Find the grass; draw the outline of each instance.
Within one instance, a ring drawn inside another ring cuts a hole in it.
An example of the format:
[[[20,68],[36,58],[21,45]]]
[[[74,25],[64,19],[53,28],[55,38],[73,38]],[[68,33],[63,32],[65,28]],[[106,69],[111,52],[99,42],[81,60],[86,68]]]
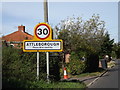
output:
[[[74,78],[72,77],[76,78],[85,77],[94,76],[98,76],[105,71],[103,69],[99,69],[97,72],[85,73],[84,73],[77,75],[70,75],[70,78]]]
[[[37,81],[39,82],[34,82],[32,85],[34,86],[30,88],[33,88],[35,87],[40,88],[81,88],[81,89],[86,87],[85,84],[77,82],[57,82],[47,83],[44,81]]]
[[[85,89],[86,87],[86,85],[82,83],[78,82],[53,82],[47,83],[47,82],[42,80],[38,81],[31,81],[19,80],[16,78],[12,78],[10,79],[3,79],[3,89],[8,88],[37,88],[35,89],[40,88],[78,88]]]

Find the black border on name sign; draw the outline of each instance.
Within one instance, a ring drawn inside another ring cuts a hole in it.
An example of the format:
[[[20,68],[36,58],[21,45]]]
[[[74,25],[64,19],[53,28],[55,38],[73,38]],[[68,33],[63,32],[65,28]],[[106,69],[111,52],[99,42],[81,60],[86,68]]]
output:
[[[25,42],[60,42],[61,44],[61,41],[25,41],[24,44],[24,50],[61,50],[61,46],[60,45],[60,49],[25,49]]]

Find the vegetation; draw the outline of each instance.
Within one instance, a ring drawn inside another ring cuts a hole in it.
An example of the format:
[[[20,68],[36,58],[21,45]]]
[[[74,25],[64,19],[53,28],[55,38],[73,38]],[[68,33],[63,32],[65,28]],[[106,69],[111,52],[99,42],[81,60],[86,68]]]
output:
[[[89,20],[85,21],[81,20],[83,19],[79,17],[77,18],[68,18],[67,20],[63,20],[58,27],[57,25],[56,28],[59,32],[58,34],[58,38],[59,38],[63,39],[64,43],[64,50],[67,51],[79,51],[77,52],[81,51],[86,52],[86,51],[91,52],[89,51],[94,52],[96,53],[100,51],[102,43],[103,43],[103,41],[105,33],[105,22],[103,21],[99,21],[100,17],[98,16],[93,15]]]
[[[109,55],[107,56],[111,57],[111,54],[113,50],[113,47],[114,39],[110,40],[110,37],[108,33],[106,33],[104,37],[103,44],[101,46],[101,50],[100,54],[102,58],[104,55]]]
[[[16,49],[12,47],[8,47],[6,43],[7,42],[3,42],[2,55],[2,62],[3,68],[2,66],[3,75],[2,79],[3,83],[3,88],[53,88],[84,88],[85,86],[84,84],[71,82],[58,82],[60,79],[60,71],[64,70],[61,68],[63,68],[61,64],[65,64],[69,73],[72,75],[78,75],[82,73],[86,72],[89,74],[90,72],[94,72],[99,70],[98,66],[99,64],[99,60],[101,57],[102,59],[105,54],[119,58],[120,58],[120,44],[114,44],[114,39],[110,40],[109,34],[108,33],[105,28],[105,22],[100,20],[100,19],[99,15],[94,15],[88,20],[84,21],[81,17],[75,18],[69,18],[66,20],[62,20],[60,24],[56,26],[56,27],[58,38],[63,40],[64,44],[64,49],[63,53],[50,53],[50,84],[46,83],[46,62],[45,53],[40,53],[40,81],[36,81],[36,53],[26,53],[19,49]],[[70,52],[70,62],[67,64],[63,63],[63,54]]]
[[[116,43],[114,44],[112,50],[113,48],[112,52],[112,56],[115,58],[120,58],[120,42],[118,43]]]
[[[67,69],[70,74],[74,75],[83,73],[85,70],[85,66],[86,68],[85,64],[86,63],[78,59],[80,58],[74,53],[76,52],[72,52],[70,57],[71,59],[70,58],[70,63],[67,64]]]
[[[57,56],[50,54],[50,83],[47,83],[46,78],[46,66],[45,53],[40,53],[40,79],[38,82],[36,79],[36,53],[25,53],[21,51],[23,50],[13,48],[11,47],[3,47],[2,53],[3,53],[2,61],[3,67],[2,66],[3,72],[2,81],[3,89],[8,88],[85,88],[85,85],[83,83],[67,82],[58,82],[60,79],[59,64],[59,56]]]
[[[19,80],[16,78],[13,78],[9,79],[4,79],[3,83],[6,85],[2,88],[81,88],[81,89],[86,87],[85,84],[78,82],[53,82],[47,83],[47,82],[43,80],[37,81],[31,81]]]
[[[89,72],[94,71],[98,69],[99,59],[100,56],[101,58],[101,55],[110,54],[112,49],[112,45],[114,41],[112,40],[110,40],[109,35],[105,28],[105,22],[100,20],[100,19],[99,15],[93,15],[89,20],[83,21],[81,17],[75,18],[76,17],[70,18],[69,18],[66,20],[62,20],[61,23],[55,28],[59,31],[58,36],[58,38],[63,39],[64,43],[64,52],[71,52],[72,55],[72,52],[75,52],[74,55],[76,58],[72,59],[72,57],[70,57],[70,61],[69,65],[73,65],[73,66],[76,65],[75,67],[77,72],[76,73],[81,73],[78,71],[76,67],[78,66],[82,72],[85,70],[85,71]],[[82,62],[80,61],[82,57],[85,57],[86,59],[85,64],[86,68],[87,69],[81,68],[85,65],[81,66],[77,64]],[[74,71],[74,73],[75,73],[75,69],[73,67],[71,73]],[[110,48],[110,52],[109,50]],[[104,52],[105,50],[106,52]],[[74,65],[72,64],[74,63]],[[106,50],[107,48],[107,51]]]
[[[87,73],[83,73],[78,75],[72,75],[69,77],[73,78],[77,78],[86,77],[96,76],[100,76],[104,71],[104,69],[100,69],[96,72]]]
[[[36,81],[36,53],[24,53],[22,50],[13,48],[11,47],[3,47],[2,54],[3,55],[2,58],[2,67],[3,71],[2,69],[3,78],[2,76],[3,80],[3,88],[7,87],[8,84],[8,87],[11,83],[13,84],[12,87],[17,87],[17,83],[19,84],[20,83],[22,84],[21,87],[25,85],[23,84],[26,83],[29,81]],[[60,61],[59,57],[54,56],[54,58],[52,57],[50,57],[50,80],[53,81],[58,81],[60,79],[59,68],[59,61]],[[40,53],[40,80],[46,80],[46,66],[45,53]],[[14,85],[15,83],[16,85]]]
[[[86,88],[85,84],[78,82],[61,82],[51,83],[47,83],[44,81],[38,81],[40,82],[35,82],[33,83],[33,87],[31,85],[31,88],[36,87],[39,88],[82,88],[80,89],[84,90],[85,86]]]

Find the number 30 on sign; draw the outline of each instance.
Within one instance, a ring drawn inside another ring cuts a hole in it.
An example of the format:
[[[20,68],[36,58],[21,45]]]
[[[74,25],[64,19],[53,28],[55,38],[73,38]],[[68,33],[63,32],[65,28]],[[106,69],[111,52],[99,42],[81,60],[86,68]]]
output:
[[[39,25],[35,28],[35,36],[40,39],[42,40],[47,39],[50,35],[51,30],[50,32],[51,28],[49,26],[44,23],[43,23]]]

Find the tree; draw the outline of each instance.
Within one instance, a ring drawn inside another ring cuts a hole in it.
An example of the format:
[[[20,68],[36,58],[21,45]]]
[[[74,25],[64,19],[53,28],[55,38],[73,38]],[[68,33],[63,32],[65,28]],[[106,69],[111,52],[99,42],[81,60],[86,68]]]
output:
[[[118,43],[118,49],[116,51],[117,58],[120,58],[120,43]]]
[[[58,38],[61,38],[64,42],[64,48],[65,52],[69,51],[71,48],[71,39],[69,31],[65,29],[63,29],[61,33],[60,31]]]
[[[110,36],[109,36],[108,32],[107,32],[104,37],[103,44],[101,46],[101,56],[108,55],[110,56],[108,57],[111,57],[112,49],[114,41],[114,39],[110,40]]]
[[[115,43],[113,46],[113,52],[115,52],[116,58],[120,58],[120,41],[119,43]]]
[[[93,15],[89,20],[83,21],[81,17],[75,18],[76,17],[71,18],[67,18],[67,20],[62,20],[60,24],[57,26],[56,27],[56,28],[58,32],[58,38],[63,39],[64,45],[64,50],[66,53],[69,49],[70,52],[74,51],[79,58],[79,59],[84,56],[89,59],[86,61],[92,60],[91,62],[95,59],[95,58],[92,59],[91,56],[95,56],[96,58],[95,62],[93,62],[97,64],[95,65],[98,65],[98,54],[101,50],[101,46],[103,43],[104,38],[105,34],[105,22],[100,20],[100,19],[99,15]],[[89,67],[91,67],[96,66],[90,64]]]
[[[61,21],[61,22],[57,27],[58,32],[59,30],[58,38],[64,39],[63,40],[64,42],[65,52],[68,48],[69,49],[73,51],[76,51],[78,49],[83,49],[87,50],[86,49],[93,52],[97,52],[100,51],[101,46],[105,32],[105,22],[99,20],[99,16],[97,16],[93,15],[92,18],[86,21],[83,21],[82,18],[78,17],[79,18],[69,18],[66,20]],[[66,48],[67,46],[67,49]]]

